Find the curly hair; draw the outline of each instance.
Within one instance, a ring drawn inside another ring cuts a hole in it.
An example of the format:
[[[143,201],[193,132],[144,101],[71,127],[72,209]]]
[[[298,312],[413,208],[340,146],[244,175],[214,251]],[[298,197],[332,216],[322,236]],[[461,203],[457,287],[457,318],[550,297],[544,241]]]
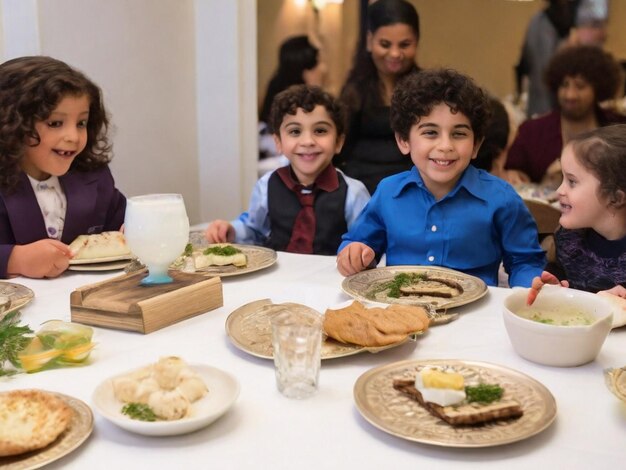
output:
[[[271,108],[268,125],[270,132],[276,135],[279,135],[281,125],[286,114],[296,115],[298,108],[302,108],[305,112],[309,113],[318,105],[324,106],[335,125],[338,137],[345,133],[346,122],[346,115],[344,106],[337,100],[318,86],[294,85],[276,95]]]
[[[594,130],[580,134],[571,139],[569,143],[572,147],[575,156],[579,163],[597,177],[600,182],[599,193],[600,198],[608,201],[610,205],[616,208],[622,208],[626,206],[626,124],[619,124],[598,128]]]
[[[409,25],[414,34],[417,42],[420,37],[420,29],[419,16],[414,6],[406,0],[378,0],[367,7],[367,31],[362,31],[356,50],[353,67],[349,73],[345,84],[341,92],[341,99],[347,105],[351,112],[355,112],[359,110],[382,105],[382,92],[380,78],[371,54],[366,48],[366,32],[374,34],[379,28],[399,24]],[[414,64],[404,75],[419,71],[418,66]]]
[[[396,87],[391,100],[390,121],[392,130],[400,135],[404,140],[408,140],[411,128],[420,121],[422,117],[428,116],[436,105],[443,103],[449,106],[453,113],[460,112],[469,119],[474,135],[475,142],[479,142],[485,135],[486,128],[491,112],[487,94],[467,76],[450,69],[430,69],[405,77]]]
[[[103,103],[100,88],[83,74],[60,60],[44,56],[28,56],[7,61],[0,65],[0,188],[9,191],[14,190],[17,185],[21,171],[20,165],[28,141],[34,141],[37,146],[41,139],[35,129],[35,124],[48,118],[64,97],[86,95],[89,99],[89,116],[87,126],[87,143],[85,149],[73,160],[70,170],[87,171],[102,167],[109,163],[111,147],[108,141],[107,134],[109,122]]]
[[[596,103],[615,98],[621,82],[621,72],[620,67],[611,54],[596,46],[584,45],[564,47],[553,56],[546,69],[544,77],[546,83],[551,92],[556,95],[560,86],[566,77],[582,76],[594,89]]]
[[[483,169],[489,172],[493,170],[493,162],[507,147],[511,127],[508,113],[501,101],[493,97],[489,97],[489,104],[491,112],[491,117],[488,122],[485,132],[485,137],[477,153],[476,158],[471,161],[472,165],[479,169]]]

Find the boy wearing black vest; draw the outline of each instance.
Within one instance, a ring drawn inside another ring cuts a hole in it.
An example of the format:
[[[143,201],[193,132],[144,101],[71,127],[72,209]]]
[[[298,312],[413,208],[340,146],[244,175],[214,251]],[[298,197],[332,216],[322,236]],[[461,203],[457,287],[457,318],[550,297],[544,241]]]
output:
[[[343,234],[348,230],[370,198],[368,191],[362,183],[345,175],[331,165],[334,155],[340,151],[345,137],[345,111],[338,101],[318,87],[295,85],[280,93],[274,99],[270,113],[269,124],[277,149],[286,156],[290,164],[260,178],[254,188],[248,210],[232,221],[216,220],[210,223],[205,234],[208,241],[212,243],[232,242],[265,246],[281,251],[310,254],[335,255]]]

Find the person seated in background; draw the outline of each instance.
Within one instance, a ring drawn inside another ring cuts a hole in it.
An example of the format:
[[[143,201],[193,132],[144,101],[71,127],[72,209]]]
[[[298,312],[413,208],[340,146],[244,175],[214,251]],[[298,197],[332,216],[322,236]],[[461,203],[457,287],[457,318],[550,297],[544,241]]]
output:
[[[539,118],[528,120],[520,125],[517,136],[508,152],[506,168],[513,171],[507,172],[507,179],[512,183],[523,181],[540,182],[555,189],[561,182],[561,173],[558,159],[564,146],[571,138],[580,133],[613,123],[626,122],[626,117],[599,107],[601,102],[615,98],[620,85],[621,76],[619,66],[610,54],[595,46],[570,46],[562,49],[551,60],[546,73],[546,81],[550,89],[557,97],[559,108]]]
[[[371,266],[385,253],[387,265],[420,265],[448,267],[479,277],[492,286],[498,285],[498,271],[502,261],[512,286],[530,286],[534,276],[540,275],[545,264],[545,256],[539,245],[536,225],[522,200],[508,183],[469,164],[475,158],[484,136],[490,112],[486,94],[468,77],[452,70],[425,70],[406,78],[397,85],[391,104],[391,125],[395,132],[397,143],[402,153],[409,156],[414,164],[411,170],[388,177],[381,181],[370,202],[343,239],[337,259],[338,270],[345,276],[357,273]]]
[[[398,80],[407,75],[419,71],[415,61],[420,35],[419,16],[413,5],[404,0],[378,0],[367,7],[367,32],[358,44],[353,67],[341,92],[340,98],[348,106],[349,122],[345,145],[342,151],[335,159],[334,164],[348,175],[363,182],[372,194],[375,190],[381,178],[410,169],[412,165],[411,161],[399,151],[389,121],[389,107],[392,94]]]
[[[261,166],[269,170],[289,163],[277,150],[267,124],[272,103],[275,96],[292,85],[303,84],[314,86],[322,86],[326,72],[326,65],[320,60],[318,48],[314,46],[305,34],[288,38],[280,45],[278,67],[268,85],[259,113],[259,159],[273,158],[274,161],[263,162]]]
[[[84,74],[61,61],[45,56],[31,56],[12,59],[0,65],[0,279],[19,275],[33,278],[56,277],[66,270],[73,255],[68,245],[80,235],[119,230],[124,220],[127,199],[116,188],[108,164],[111,159],[111,148],[107,132],[109,123],[100,88]]]
[[[288,158],[290,164],[265,175],[259,179],[252,193],[248,211],[232,222],[217,220],[210,223],[205,234],[208,242],[233,242],[266,246],[277,250],[299,253],[335,255],[343,234],[348,230],[369,199],[369,193],[362,183],[346,176],[332,166],[331,162],[335,154],[341,150],[345,136],[345,111],[339,102],[320,88],[303,85],[295,85],[275,96],[269,117],[269,124],[278,150]]]

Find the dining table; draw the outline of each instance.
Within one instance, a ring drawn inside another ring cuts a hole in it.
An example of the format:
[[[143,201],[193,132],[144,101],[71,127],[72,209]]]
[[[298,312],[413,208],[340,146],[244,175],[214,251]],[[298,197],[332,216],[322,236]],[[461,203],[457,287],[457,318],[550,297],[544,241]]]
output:
[[[273,360],[254,356],[236,346],[224,328],[229,315],[244,304],[261,299],[304,304],[322,313],[328,308],[347,302],[350,298],[342,289],[343,276],[337,270],[335,257],[278,252],[276,262],[267,268],[242,275],[222,278],[223,306],[179,322],[149,334],[94,327],[94,340],[97,344],[86,365],[19,374],[0,379],[0,391],[19,389],[41,389],[74,397],[93,407],[93,393],[102,380],[154,362],[165,356],[179,356],[190,364],[209,365],[234,375],[241,386],[237,401],[224,415],[203,429],[183,435],[154,437],[131,433],[102,418],[94,408],[93,432],[78,448],[47,466],[52,469],[160,469],[164,468],[287,469],[435,469],[480,468],[509,469],[552,468],[565,469],[618,468],[626,459],[626,404],[609,392],[602,371],[626,365],[626,327],[612,330],[595,360],[579,367],[549,367],[530,362],[516,355],[503,324],[503,302],[512,289],[488,286],[486,296],[449,311],[460,313],[456,321],[434,326],[415,340],[375,353],[368,352],[322,361],[318,392],[306,399],[291,399],[281,395],[276,386]],[[517,371],[543,384],[556,400],[556,419],[545,429],[525,439],[506,444],[471,448],[415,442],[383,431],[364,418],[355,403],[354,388],[358,378],[371,369],[406,360],[427,361],[437,359],[485,362]],[[36,331],[47,319],[71,320],[70,295],[75,289],[120,275],[120,271],[96,272],[68,271],[56,279],[15,278],[8,280],[29,287],[35,293],[32,301],[21,309],[21,321]]]

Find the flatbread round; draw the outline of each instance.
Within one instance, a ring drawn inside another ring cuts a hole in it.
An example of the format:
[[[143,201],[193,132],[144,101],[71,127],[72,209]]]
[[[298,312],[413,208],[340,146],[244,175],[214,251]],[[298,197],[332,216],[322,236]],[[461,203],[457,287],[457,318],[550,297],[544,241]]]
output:
[[[86,235],[79,235],[70,245],[70,249],[73,255],[73,260],[94,259],[123,256],[131,254],[130,250],[122,233],[118,231],[110,231],[98,234]]]
[[[9,456],[16,455],[42,448],[56,440],[58,436],[68,428],[73,415],[72,409],[60,398],[52,394],[38,390],[17,390],[8,392],[0,393],[0,456]]]

